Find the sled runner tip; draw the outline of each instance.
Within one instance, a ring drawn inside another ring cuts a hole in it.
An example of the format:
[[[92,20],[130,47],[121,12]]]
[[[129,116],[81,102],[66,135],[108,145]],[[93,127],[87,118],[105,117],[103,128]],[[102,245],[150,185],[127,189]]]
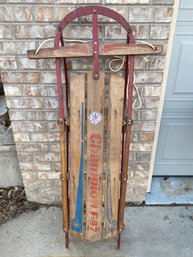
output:
[[[117,249],[120,249],[121,239],[121,233],[119,231],[117,241]]]
[[[69,236],[68,232],[66,233],[65,234],[65,248],[67,248],[68,250],[69,246]]]

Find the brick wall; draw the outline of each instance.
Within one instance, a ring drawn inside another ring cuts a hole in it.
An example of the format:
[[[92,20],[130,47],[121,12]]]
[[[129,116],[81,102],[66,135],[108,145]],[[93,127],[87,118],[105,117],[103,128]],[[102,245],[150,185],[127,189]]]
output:
[[[9,109],[20,167],[27,195],[29,200],[44,203],[55,203],[60,201],[60,172],[59,151],[58,109],[56,85],[55,65],[53,60],[29,60],[26,56],[26,50],[37,48],[42,41],[49,37],[54,37],[56,25],[67,13],[74,9],[94,2],[114,9],[124,16],[132,26],[136,39],[164,44],[164,51],[162,55],[150,57],[147,63],[143,58],[137,58],[135,66],[136,83],[141,94],[143,105],[141,109],[133,111],[134,122],[132,138],[130,161],[130,170],[127,201],[142,202],[145,195],[155,128],[161,88],[165,58],[173,10],[173,0],[107,0],[100,1],[82,0],[78,1],[74,0],[67,1],[63,0],[0,0],[0,64],[7,102]],[[120,41],[126,39],[126,34],[120,26],[108,19],[101,19],[99,30],[99,37],[108,40]],[[87,40],[91,37],[90,19],[87,17],[74,21],[65,31],[66,38],[73,39],[79,38]],[[73,72],[79,72],[83,69],[92,69],[91,63],[85,59],[69,60],[68,65]],[[48,42],[47,47],[54,44]],[[108,58],[105,63],[107,70]]]

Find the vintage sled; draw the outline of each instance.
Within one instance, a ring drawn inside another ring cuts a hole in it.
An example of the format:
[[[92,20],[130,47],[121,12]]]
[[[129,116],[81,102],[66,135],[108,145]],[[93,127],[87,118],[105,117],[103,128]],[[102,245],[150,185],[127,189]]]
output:
[[[128,173],[129,147],[132,122],[132,101],[134,70],[134,55],[147,55],[161,53],[163,46],[155,45],[154,50],[146,44],[135,44],[134,37],[130,25],[121,15],[110,9],[102,6],[88,6],[82,7],[69,13],[60,23],[57,29],[54,48],[41,49],[38,53],[33,50],[28,50],[28,57],[36,59],[45,58],[55,58],[58,89],[59,115],[60,139],[62,192],[63,226],[66,237],[66,247],[68,247],[68,233],[74,236],[93,241],[111,237],[118,237],[117,242],[117,247],[120,248],[120,242],[121,236],[124,226],[124,213]],[[69,23],[84,15],[92,15],[92,43],[80,44],[82,43],[70,44],[65,44],[62,33],[64,29]],[[98,35],[98,15],[106,16],[113,19],[123,26],[127,34],[127,43],[113,43],[99,42]],[[92,57],[93,63],[93,70],[87,73],[71,76],[70,81],[67,72],[67,57]],[[106,74],[99,66],[99,56],[113,56],[115,55],[125,56],[125,67],[124,78],[120,73]],[[65,91],[63,87],[61,65],[62,61],[64,62]],[[108,86],[104,81],[109,81]],[[107,90],[108,94],[104,94]]]

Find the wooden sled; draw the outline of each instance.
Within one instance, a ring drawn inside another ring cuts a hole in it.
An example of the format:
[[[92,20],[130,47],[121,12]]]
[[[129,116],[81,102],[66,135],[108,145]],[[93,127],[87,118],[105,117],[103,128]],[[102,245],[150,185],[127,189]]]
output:
[[[135,44],[134,37],[130,26],[126,20],[120,15],[111,9],[101,6],[86,6],[71,12],[62,20],[57,29],[54,48],[42,49],[36,55],[34,50],[27,51],[29,58],[39,59],[40,58],[55,58],[58,88],[59,115],[60,137],[61,161],[62,198],[63,214],[63,225],[66,238],[66,247],[68,247],[68,231],[71,235],[92,241],[96,241],[106,238],[118,236],[117,247],[120,248],[120,242],[121,236],[124,226],[124,213],[128,171],[130,135],[132,123],[132,101],[134,66],[134,55],[147,55],[161,53],[163,47],[155,44],[155,50],[145,44]],[[63,29],[71,22],[75,19],[84,15],[92,15],[92,43],[82,44],[64,44],[62,33]],[[127,34],[127,44],[105,43],[98,42],[98,15],[106,16],[113,19],[122,25]],[[99,56],[113,56],[116,55],[126,56],[124,78],[122,73],[110,74],[108,76],[99,68]],[[69,80],[67,72],[67,67],[66,62],[68,57],[92,57],[93,63],[93,70],[85,74],[74,75]],[[61,69],[61,65],[62,59],[64,63],[65,87],[65,95],[63,98],[63,91]],[[105,84],[108,79],[109,83]]]

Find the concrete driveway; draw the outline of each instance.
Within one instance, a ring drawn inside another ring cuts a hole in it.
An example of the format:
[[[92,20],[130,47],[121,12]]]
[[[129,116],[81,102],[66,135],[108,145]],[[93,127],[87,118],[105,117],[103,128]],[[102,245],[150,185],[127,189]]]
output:
[[[64,235],[62,229],[62,216],[60,208],[55,207],[45,208],[41,208],[36,211],[24,214],[15,219],[8,222],[0,226],[0,257],[84,257],[115,257],[115,256],[130,257],[192,257],[193,253],[193,207],[189,206],[185,207],[126,207],[125,222],[126,228],[122,238],[121,250],[116,249],[116,239],[105,240],[95,243],[88,242],[73,238],[70,238],[70,247],[67,251],[64,247]]]

